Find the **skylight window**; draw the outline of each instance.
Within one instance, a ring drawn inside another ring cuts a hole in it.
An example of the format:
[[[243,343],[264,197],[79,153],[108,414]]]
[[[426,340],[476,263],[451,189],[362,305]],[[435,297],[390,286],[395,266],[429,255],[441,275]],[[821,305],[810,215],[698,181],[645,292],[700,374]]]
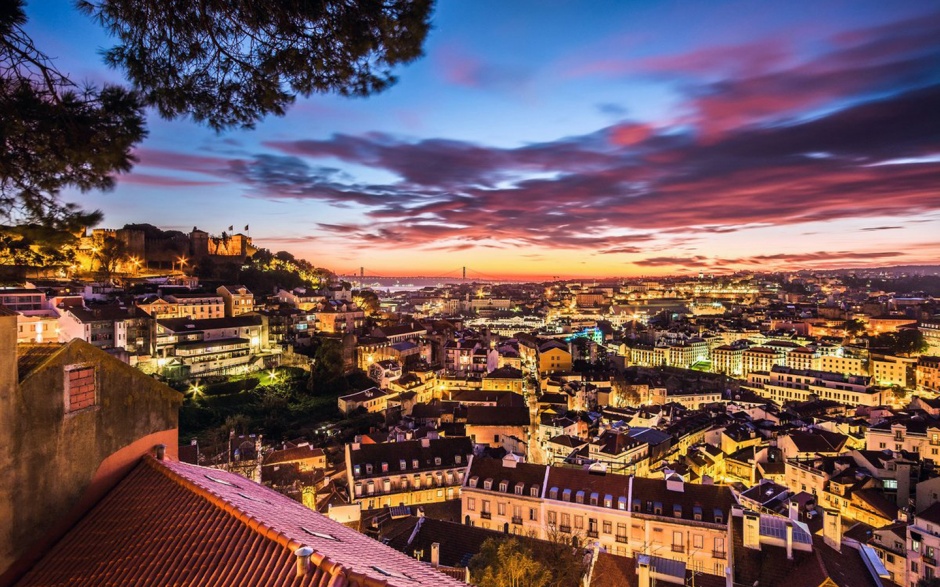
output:
[[[301,530],[312,536],[327,540],[336,541],[340,541],[338,538],[330,534],[323,533],[314,531],[302,526],[301,525]]]
[[[240,487],[230,482],[220,478],[214,477],[210,475],[206,474],[205,476],[207,479],[216,483],[231,487],[239,488]]]
[[[412,578],[404,574],[392,571],[373,565],[372,564],[371,568],[381,574],[386,576],[391,577],[409,580],[413,580]]]

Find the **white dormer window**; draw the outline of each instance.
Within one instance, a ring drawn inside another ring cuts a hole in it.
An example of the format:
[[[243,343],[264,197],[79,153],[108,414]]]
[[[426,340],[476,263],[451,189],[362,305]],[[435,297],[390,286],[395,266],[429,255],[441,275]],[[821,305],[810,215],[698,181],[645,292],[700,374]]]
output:
[[[499,491],[504,493],[508,491],[508,482],[506,481],[501,481],[499,485]]]
[[[552,487],[549,492],[549,495],[550,499],[558,500],[558,492],[559,491],[557,487]]]
[[[468,486],[471,487],[477,487],[478,482],[479,478],[477,476],[473,476],[469,478],[468,482]]]
[[[520,482],[515,485],[514,491],[516,495],[522,495],[523,493],[524,487],[524,483]]]
[[[389,467],[387,462],[382,462],[381,465],[381,469],[383,473],[387,473],[389,468]]]
[[[412,468],[414,469],[418,469],[419,467],[419,460],[415,459],[413,459],[412,462]]]
[[[571,500],[571,489],[567,488],[563,490],[562,495],[562,500],[568,502],[572,501]]]
[[[493,480],[491,479],[488,479],[484,480],[484,489],[487,490],[492,490],[492,486]]]
[[[533,485],[530,489],[530,496],[534,497],[538,497],[539,492],[539,488],[537,485]]]
[[[579,505],[584,503],[585,492],[583,491],[578,491],[576,494],[576,501]]]
[[[434,460],[434,462],[436,466],[440,466],[442,462],[442,461],[441,457],[435,457]]]
[[[367,464],[365,465],[366,473],[368,474],[372,474],[373,470],[373,468],[371,464]]]
[[[458,454],[459,455],[455,455],[455,463],[457,464],[461,464],[462,457]]]

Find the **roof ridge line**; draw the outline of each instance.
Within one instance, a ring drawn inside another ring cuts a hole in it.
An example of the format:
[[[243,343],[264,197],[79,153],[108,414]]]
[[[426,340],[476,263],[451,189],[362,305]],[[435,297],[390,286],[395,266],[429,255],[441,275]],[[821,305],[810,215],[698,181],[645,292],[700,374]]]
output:
[[[299,548],[306,547],[313,548],[311,559],[312,566],[322,569],[328,574],[334,577],[341,574],[347,577],[358,574],[339,563],[331,560],[314,548],[291,538],[255,517],[239,507],[207,489],[191,481],[168,467],[160,465],[158,459],[151,455],[145,455],[144,460],[147,465],[173,481],[207,500],[211,503],[247,526],[254,532],[278,544],[293,553]],[[210,468],[197,465],[191,465],[209,471],[216,470]],[[251,482],[249,478],[245,480]]]

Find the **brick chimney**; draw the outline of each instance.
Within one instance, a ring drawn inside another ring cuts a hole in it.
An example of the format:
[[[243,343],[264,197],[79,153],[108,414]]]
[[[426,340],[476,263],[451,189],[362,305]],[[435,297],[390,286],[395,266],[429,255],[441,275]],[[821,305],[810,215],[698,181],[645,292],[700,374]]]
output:
[[[436,542],[431,544],[431,565],[436,568],[440,565],[440,544]]]
[[[793,521],[799,521],[799,506],[798,502],[794,500],[790,500],[788,503],[788,518]]]

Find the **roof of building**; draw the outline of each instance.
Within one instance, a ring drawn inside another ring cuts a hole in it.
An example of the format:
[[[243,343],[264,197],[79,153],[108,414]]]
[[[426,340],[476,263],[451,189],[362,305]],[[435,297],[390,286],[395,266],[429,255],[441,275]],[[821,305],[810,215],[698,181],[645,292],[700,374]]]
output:
[[[28,343],[17,345],[17,358],[18,377],[21,382],[49,358],[67,345],[61,343]]]
[[[592,494],[597,494],[598,504],[606,507],[606,495],[611,497],[611,508],[620,508],[620,499],[627,500],[631,494],[631,479],[633,503],[624,505],[635,513],[693,520],[698,516],[702,522],[717,523],[717,516],[726,521],[732,505],[737,503],[730,488],[725,486],[706,485],[627,476],[579,469],[550,467],[547,483],[551,500],[551,488],[558,488],[557,500],[565,501],[565,490],[569,490],[567,496],[569,501],[576,502],[577,493],[583,492],[585,504]],[[655,514],[658,505],[661,513]]]
[[[460,585],[432,568],[329,519],[287,497],[233,473],[146,457],[16,584],[21,587],[31,586],[120,584],[124,585],[187,584],[206,586],[238,585],[351,586]],[[297,577],[297,551],[304,546],[310,549],[310,564],[306,573]]]
[[[264,465],[271,465],[313,459],[326,458],[323,449],[309,446],[304,446],[275,451],[265,456],[264,461]]]
[[[467,407],[467,425],[480,426],[528,426],[530,422],[530,417],[529,408],[525,406],[476,406],[472,405]]]
[[[523,494],[531,497],[531,490],[534,486],[537,490],[537,497],[541,497],[543,483],[547,466],[528,463],[514,463],[510,466],[500,459],[481,457],[474,456],[465,477],[465,487],[469,486],[470,480],[476,478],[478,482],[477,487],[482,489],[484,480],[492,479],[494,489],[499,487],[500,482],[506,481],[510,487],[514,488],[517,483],[523,483],[525,488]]]
[[[785,547],[762,543],[760,549],[747,548],[743,546],[743,518],[732,517],[733,579],[735,585],[759,585],[763,587],[817,587],[829,578],[838,587],[878,587],[884,583],[876,583],[867,568],[859,550],[844,542],[838,552],[826,544],[820,535],[812,536],[812,551],[793,549],[793,559],[788,559]]]
[[[417,471],[434,470],[466,466],[473,451],[471,440],[466,437],[443,437],[445,438],[411,440],[373,444],[360,444],[358,448],[351,447],[349,451],[349,464],[354,467],[369,464],[373,466],[373,474],[369,475],[364,471],[356,478],[364,478],[374,476],[385,476],[411,473]],[[414,461],[418,461],[418,467],[414,468]],[[381,471],[384,463],[387,471]],[[406,468],[400,467],[403,461]],[[440,464],[436,463],[440,458]]]
[[[196,330],[208,330],[228,328],[238,328],[262,325],[262,319],[260,315],[244,314],[239,316],[220,318],[192,319],[188,317],[180,318],[157,319],[159,325],[173,332],[180,332]]]
[[[815,429],[811,431],[794,431],[788,436],[798,451],[802,453],[826,453],[833,452],[837,453],[842,451],[849,437],[845,435],[820,429]]]

